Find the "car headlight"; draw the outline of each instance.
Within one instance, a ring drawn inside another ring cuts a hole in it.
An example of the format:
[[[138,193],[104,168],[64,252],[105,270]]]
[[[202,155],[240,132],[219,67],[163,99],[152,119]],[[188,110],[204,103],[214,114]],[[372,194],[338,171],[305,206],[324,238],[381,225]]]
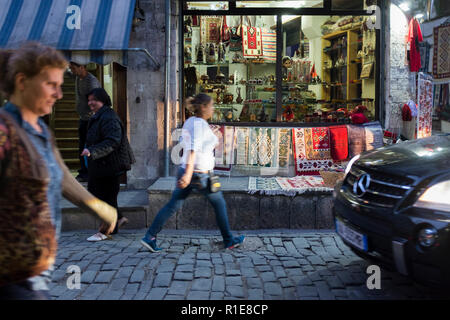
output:
[[[421,229],[418,234],[418,240],[419,244],[423,247],[429,247],[433,246],[436,242],[437,238],[437,231],[435,228],[431,227],[427,227],[422,229]]]
[[[444,181],[436,184],[428,188],[419,198],[413,206],[415,207],[432,209],[437,210],[443,211],[450,212],[450,180],[448,181]]]
[[[354,156],[348,163],[346,167],[345,171],[344,180],[345,178],[350,171],[352,166],[360,157],[359,153],[358,155]]]

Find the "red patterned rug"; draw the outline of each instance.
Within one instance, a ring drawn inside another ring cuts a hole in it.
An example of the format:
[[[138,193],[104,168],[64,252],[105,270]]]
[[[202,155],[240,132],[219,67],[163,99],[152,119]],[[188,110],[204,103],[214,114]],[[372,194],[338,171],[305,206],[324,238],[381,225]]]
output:
[[[330,143],[329,138],[328,127],[317,127],[313,128],[305,128],[305,135],[306,155],[307,160],[320,160],[331,159],[330,148]]]
[[[294,153],[296,169],[296,175],[320,175],[320,170],[327,170],[334,169],[334,165],[331,157],[325,159],[315,160],[309,160],[307,157],[306,136],[305,131],[312,128],[294,128],[292,132]],[[309,134],[310,139],[309,141],[311,145],[310,150],[313,146],[311,138],[311,134]],[[320,143],[316,143],[316,146],[323,145]],[[328,148],[328,154],[330,152]]]

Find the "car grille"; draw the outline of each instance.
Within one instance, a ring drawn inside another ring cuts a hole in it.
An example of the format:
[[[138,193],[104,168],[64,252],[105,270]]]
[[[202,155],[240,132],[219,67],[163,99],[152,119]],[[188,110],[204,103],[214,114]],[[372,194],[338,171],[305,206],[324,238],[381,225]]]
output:
[[[370,205],[389,208],[393,208],[405,195],[413,183],[413,180],[405,177],[389,175],[353,165],[343,185],[348,187],[348,191],[355,197]],[[370,184],[365,193],[361,196],[357,196],[353,191],[353,186],[360,176],[366,173],[370,175]]]

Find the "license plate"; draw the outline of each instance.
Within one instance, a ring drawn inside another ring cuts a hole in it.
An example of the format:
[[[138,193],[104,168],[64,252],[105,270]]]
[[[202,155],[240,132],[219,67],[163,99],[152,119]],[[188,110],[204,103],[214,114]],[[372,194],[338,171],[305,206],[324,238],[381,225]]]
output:
[[[336,230],[339,235],[345,240],[349,243],[358,248],[364,251],[368,251],[368,245],[367,236],[359,232],[348,226],[338,219],[336,219]]]

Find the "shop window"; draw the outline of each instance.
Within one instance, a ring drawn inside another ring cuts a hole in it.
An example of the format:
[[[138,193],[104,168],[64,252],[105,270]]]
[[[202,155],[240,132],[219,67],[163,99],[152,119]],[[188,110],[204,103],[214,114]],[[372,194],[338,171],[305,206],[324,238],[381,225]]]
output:
[[[184,54],[185,76],[185,97],[192,96],[199,93],[205,93],[211,96],[215,102],[215,112],[211,122],[229,122],[233,121],[250,122],[263,122],[276,121],[276,31],[271,28],[276,25],[276,16],[201,16],[194,22],[194,17],[185,16]],[[187,111],[186,118],[191,115]]]
[[[331,0],[332,8],[332,10],[364,10],[373,5],[377,5],[377,0],[354,0],[350,1],[346,0]]]
[[[185,5],[185,9],[190,10],[228,10],[229,8],[229,2],[227,1],[204,1],[200,2],[192,1],[188,1]]]
[[[236,1],[236,7],[239,8],[323,8],[323,0],[313,0],[293,1],[291,0],[287,1],[283,1],[277,0],[279,1]]]
[[[214,99],[216,111],[210,122],[219,123],[229,122],[234,123],[282,122],[305,123],[349,123],[349,116],[358,106],[364,106],[365,114],[369,120],[375,120],[376,92],[376,30],[365,28],[367,16],[348,16],[288,15],[240,16],[236,15],[224,16],[193,16],[185,15],[184,23],[184,98],[205,92]],[[277,29],[277,17],[281,18],[281,30]],[[192,115],[184,110],[185,119]]]
[[[375,56],[375,32],[362,28],[364,17],[351,17],[303,16],[291,17],[283,25],[283,88],[282,121],[295,122],[343,122],[348,121],[348,115],[359,105],[363,105],[367,108],[366,115],[370,120],[375,118],[375,82],[374,78]]]

